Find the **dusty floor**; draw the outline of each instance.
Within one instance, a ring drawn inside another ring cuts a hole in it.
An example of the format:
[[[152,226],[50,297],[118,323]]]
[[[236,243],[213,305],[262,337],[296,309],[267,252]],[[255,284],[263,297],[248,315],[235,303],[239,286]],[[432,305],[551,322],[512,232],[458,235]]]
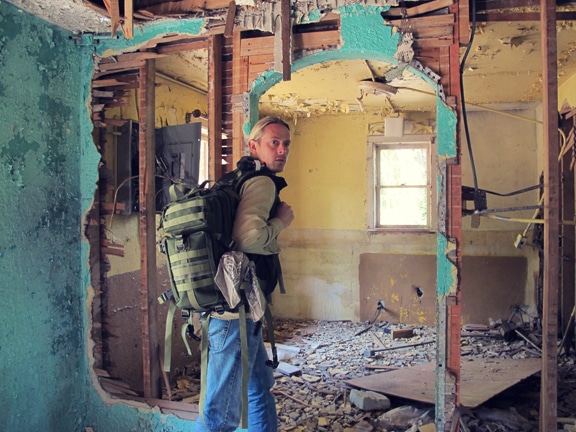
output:
[[[430,362],[435,359],[434,328],[413,328],[413,336],[406,338],[392,340],[392,330],[400,329],[385,322],[367,323],[354,323],[346,321],[311,321],[277,320],[275,329],[281,364],[292,366],[284,374],[277,372],[276,386],[273,390],[276,397],[281,431],[399,431],[428,431],[433,421],[433,406],[416,400],[389,396],[390,405],[387,409],[364,411],[351,403],[352,388],[344,381]],[[491,398],[476,408],[462,410],[461,430],[474,432],[519,431],[527,432],[538,431],[540,374],[536,373]],[[463,330],[462,345],[462,358],[509,359],[540,358],[536,344],[519,337],[509,337],[507,342],[497,330],[467,332]],[[564,355],[559,358],[558,418],[573,425],[559,424],[558,430],[572,430],[576,413],[576,369],[573,357]],[[175,381],[172,391],[173,400],[196,402],[199,384],[199,366],[192,363]],[[376,352],[369,356],[366,350],[373,350],[384,346],[392,349]]]

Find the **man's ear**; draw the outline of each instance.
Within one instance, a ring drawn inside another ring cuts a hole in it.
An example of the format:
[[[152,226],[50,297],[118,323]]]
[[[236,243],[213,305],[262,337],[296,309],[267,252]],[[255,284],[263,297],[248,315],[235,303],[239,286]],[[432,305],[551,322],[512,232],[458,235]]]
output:
[[[248,148],[250,152],[251,155],[255,155],[257,153],[256,151],[256,147],[257,141],[252,139],[248,141]]]

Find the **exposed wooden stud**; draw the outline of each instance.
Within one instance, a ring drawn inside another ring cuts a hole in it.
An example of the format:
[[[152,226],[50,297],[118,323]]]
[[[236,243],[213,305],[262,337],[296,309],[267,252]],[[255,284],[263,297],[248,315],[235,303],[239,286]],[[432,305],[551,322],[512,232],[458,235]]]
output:
[[[114,71],[134,69],[138,69],[143,66],[146,60],[144,59],[134,59],[136,60],[118,62],[102,63],[98,66],[99,70],[103,72],[106,71]]]
[[[241,46],[243,45],[242,32],[236,31],[233,37],[233,57],[232,61],[233,67],[231,96],[240,107],[233,109],[232,116],[233,121],[232,126],[232,161],[238,160],[244,153],[244,132],[243,127],[246,119],[245,118],[243,95],[248,89],[248,58],[242,54]],[[271,37],[270,41],[273,41],[273,37]]]
[[[157,53],[162,54],[167,54],[191,50],[204,49],[208,48],[209,43],[206,39],[202,38],[203,39],[181,41],[177,43],[163,44],[157,48]]]
[[[429,2],[408,8],[406,10],[407,17],[411,17],[419,15],[426,13],[433,12],[450,6],[454,4],[454,0],[434,0]],[[395,7],[388,10],[384,15],[385,17],[394,16],[401,17],[403,13],[402,8]]]
[[[296,33],[292,35],[292,49],[296,51],[323,49],[337,46],[341,43],[340,30],[330,30],[310,33]],[[267,37],[249,38],[242,39],[240,49],[240,56],[269,55],[273,56],[274,52],[274,36],[265,36]]]
[[[123,26],[126,39],[133,39],[133,0],[124,0],[124,16],[125,14],[124,26]]]
[[[159,354],[160,346],[158,338],[157,305],[156,227],[155,216],[155,60],[147,60],[146,64],[140,69],[139,106],[139,203],[140,271],[140,300],[143,366],[143,392],[146,397],[161,398],[161,379]]]
[[[291,34],[292,24],[291,26],[290,0],[281,0],[280,28],[279,37],[281,46],[280,53],[280,70],[283,76],[283,81],[289,81],[291,78],[292,52],[292,41]]]
[[[115,37],[116,31],[120,25],[120,19],[119,0],[104,0],[104,4],[109,15],[111,20],[111,35]]]
[[[428,27],[443,27],[453,25],[455,21],[455,18],[453,14],[444,14],[442,15],[438,15],[417,17],[409,19],[409,24],[410,30],[415,30]],[[390,25],[394,25],[400,27],[406,22],[403,18],[386,19],[384,24]]]
[[[543,138],[545,151],[544,162],[544,281],[542,321],[542,364],[540,406],[540,432],[552,431],[557,429],[557,396],[558,349],[557,345],[558,323],[559,263],[559,168],[558,157],[559,159],[558,106],[557,50],[556,17],[556,0],[540,0],[540,27],[542,54],[543,84]]]
[[[208,109],[209,151],[209,175],[211,180],[218,180],[222,175],[222,102],[222,35],[213,35],[210,39],[209,43],[208,66]]]
[[[470,23],[470,11],[469,0],[459,0],[458,2],[459,12],[458,10],[459,22],[459,42],[460,46],[466,46],[470,42],[471,36],[470,32],[471,28]]]
[[[230,37],[233,35],[234,23],[236,12],[236,4],[234,0],[233,0],[229,3],[224,32],[224,36],[226,37]]]
[[[227,7],[229,3],[229,0],[177,0],[173,1],[166,1],[140,9],[139,12],[145,12],[158,16],[177,15],[185,13],[196,12],[215,9],[222,9]]]

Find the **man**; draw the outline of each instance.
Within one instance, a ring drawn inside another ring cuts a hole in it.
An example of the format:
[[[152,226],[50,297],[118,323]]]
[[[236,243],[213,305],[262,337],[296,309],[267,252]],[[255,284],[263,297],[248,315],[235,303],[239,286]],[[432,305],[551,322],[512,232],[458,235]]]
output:
[[[209,342],[209,356],[206,380],[206,393],[202,418],[198,419],[195,431],[230,432],[236,430],[241,420],[242,396],[241,391],[242,369],[240,342],[240,322],[238,313],[226,312],[222,314],[212,313],[208,328]],[[233,237],[238,245],[237,249],[247,254],[256,264],[256,273],[263,288],[273,288],[277,282],[277,274],[268,266],[273,260],[267,259],[280,252],[277,240],[278,234],[292,223],[294,216],[290,205],[279,201],[277,185],[271,177],[263,175],[251,178],[242,185],[240,192],[241,197],[234,224]],[[277,417],[274,397],[270,391],[274,383],[273,369],[266,364],[268,357],[261,333],[261,326],[248,316],[246,322],[248,345],[248,431],[253,432],[277,432]],[[282,119],[275,117],[265,117],[255,124],[248,139],[248,148],[252,157],[275,174],[283,171],[288,159],[290,140],[290,128]]]

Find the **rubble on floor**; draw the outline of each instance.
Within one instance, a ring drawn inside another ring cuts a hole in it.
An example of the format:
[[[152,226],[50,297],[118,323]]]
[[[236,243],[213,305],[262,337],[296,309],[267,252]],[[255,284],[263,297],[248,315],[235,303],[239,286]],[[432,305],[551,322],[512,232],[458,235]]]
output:
[[[372,323],[355,323],[347,321],[278,320],[274,324],[280,364],[276,372],[276,384],[272,391],[276,397],[280,431],[368,432],[373,431],[430,432],[435,430],[433,405],[407,399],[351,388],[346,381],[375,374],[428,363],[435,361],[435,328],[393,325],[385,322]],[[463,408],[459,414],[461,430],[475,432],[517,431],[528,432],[538,431],[540,374],[536,373],[493,397],[485,403],[473,409]],[[503,330],[475,326],[462,329],[462,362],[469,358],[498,359],[527,359],[540,357],[537,333],[518,328],[519,332],[507,327]],[[559,357],[558,406],[559,430],[576,431],[576,369],[573,358],[565,354]],[[197,404],[200,384],[199,365],[191,365],[175,381],[171,392],[173,399]]]

